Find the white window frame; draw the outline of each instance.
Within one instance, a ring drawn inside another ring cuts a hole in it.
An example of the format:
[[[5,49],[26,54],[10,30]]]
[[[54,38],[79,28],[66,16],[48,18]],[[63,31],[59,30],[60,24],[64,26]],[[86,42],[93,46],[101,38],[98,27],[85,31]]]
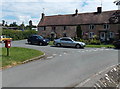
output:
[[[104,26],[104,29],[109,29],[111,27],[109,26],[111,25],[107,24],[102,25]]]
[[[96,34],[93,32],[89,32],[89,38],[94,38],[92,37]]]
[[[114,32],[110,32],[109,34],[110,38],[114,38]]]
[[[90,26],[89,24],[89,29],[91,29],[91,30],[95,28],[95,25],[91,24]]]

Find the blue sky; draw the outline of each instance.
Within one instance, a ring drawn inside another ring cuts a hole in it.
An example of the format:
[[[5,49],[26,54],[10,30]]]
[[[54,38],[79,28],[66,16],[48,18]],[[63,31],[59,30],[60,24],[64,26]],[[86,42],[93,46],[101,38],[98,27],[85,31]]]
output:
[[[46,16],[52,15],[65,14],[71,14],[75,13],[75,9],[78,9],[79,11],[79,13],[92,12],[94,12],[98,9],[95,9],[99,6],[101,6],[101,0],[2,0],[2,4],[1,2],[0,4],[2,8],[2,16],[1,20],[4,20],[9,24],[13,22],[17,22],[17,24],[21,24],[23,22],[27,25],[30,19],[31,20],[33,21],[33,24],[37,25],[40,20],[41,16],[41,13],[44,12]],[[113,3],[115,0],[102,0],[103,7],[103,11],[116,10],[119,8]]]

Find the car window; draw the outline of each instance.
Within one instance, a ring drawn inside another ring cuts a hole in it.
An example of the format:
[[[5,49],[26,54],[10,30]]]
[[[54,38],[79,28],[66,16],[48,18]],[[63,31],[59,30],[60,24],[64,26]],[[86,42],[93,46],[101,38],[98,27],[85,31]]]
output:
[[[66,41],[73,41],[70,39],[66,39]]]
[[[38,36],[33,36],[33,39],[36,39],[37,37]]]
[[[66,41],[66,39],[59,39],[62,41]]]
[[[36,36],[40,39],[43,39],[43,37],[41,36]]]

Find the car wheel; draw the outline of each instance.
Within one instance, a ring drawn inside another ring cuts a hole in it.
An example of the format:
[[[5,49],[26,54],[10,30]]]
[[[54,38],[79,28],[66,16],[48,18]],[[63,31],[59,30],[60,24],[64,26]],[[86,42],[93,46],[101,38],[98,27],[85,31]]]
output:
[[[60,47],[62,45],[59,43],[55,45],[58,47]]]
[[[77,48],[81,48],[81,45],[77,44],[76,47]]]
[[[40,41],[39,44],[41,47],[43,45]]]
[[[32,42],[30,41],[28,41],[28,44],[32,44]]]

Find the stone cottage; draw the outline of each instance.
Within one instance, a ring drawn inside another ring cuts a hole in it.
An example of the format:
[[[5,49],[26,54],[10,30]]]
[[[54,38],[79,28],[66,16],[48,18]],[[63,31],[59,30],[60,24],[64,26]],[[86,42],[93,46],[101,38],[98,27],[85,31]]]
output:
[[[85,39],[92,38],[95,36],[100,37],[98,38],[104,41],[105,40],[116,39],[120,38],[120,10],[118,10],[106,11],[102,12],[102,8],[100,7],[98,7],[97,10],[97,12],[85,13],[78,13],[78,10],[76,9],[74,14],[63,15],[45,16],[44,12],[43,14],[42,12],[42,17],[38,25],[39,36],[40,35],[44,36],[43,37],[49,38],[53,38],[66,37],[64,36],[71,37],[77,37],[77,34],[81,34],[81,38]],[[76,33],[78,32],[77,29],[79,27],[81,28],[79,29],[81,33]]]

